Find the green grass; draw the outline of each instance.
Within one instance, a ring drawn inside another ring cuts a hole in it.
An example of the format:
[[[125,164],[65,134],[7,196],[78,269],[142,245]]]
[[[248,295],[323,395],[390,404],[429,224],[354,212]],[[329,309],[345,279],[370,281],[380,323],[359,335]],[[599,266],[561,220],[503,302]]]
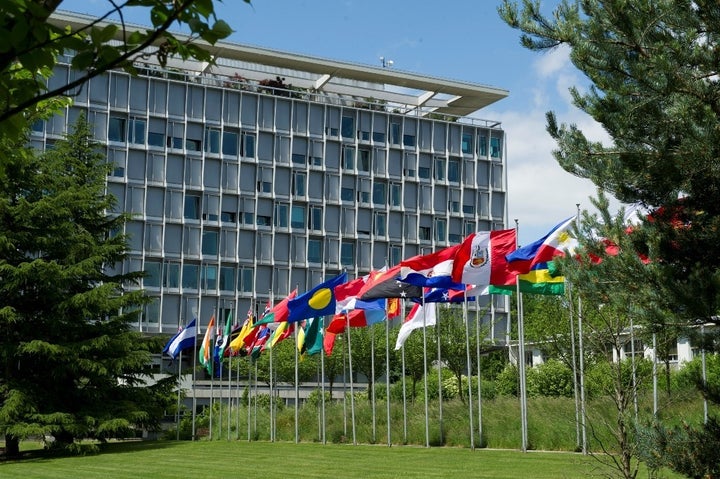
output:
[[[22,460],[0,463],[0,475],[3,479],[102,478],[106,479],[167,478],[219,479],[228,477],[297,478],[404,478],[511,478],[524,477],[536,479],[559,478],[608,477],[608,472],[593,458],[574,453],[550,453],[458,448],[437,448],[334,445],[254,442],[238,441],[198,441],[194,442],[147,441],[143,442],[114,443],[106,445],[99,454],[81,457],[44,457],[41,453]],[[647,472],[642,469],[639,477],[647,477]]]

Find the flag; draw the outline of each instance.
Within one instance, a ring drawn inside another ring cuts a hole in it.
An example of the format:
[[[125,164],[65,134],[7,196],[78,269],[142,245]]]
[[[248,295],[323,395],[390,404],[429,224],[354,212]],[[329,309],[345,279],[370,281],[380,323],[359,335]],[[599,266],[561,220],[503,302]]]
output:
[[[442,303],[461,303],[467,301],[474,301],[475,297],[472,295],[477,293],[478,289],[469,284],[466,288],[458,289],[435,288],[425,293],[424,300],[425,303],[433,303],[437,302]],[[413,300],[417,302],[419,300]]]
[[[400,266],[399,264],[384,272],[372,272],[365,284],[356,297],[364,301],[381,298],[410,298],[422,296],[422,287],[399,281],[398,277],[400,273]]]
[[[322,329],[323,319],[322,317],[310,318],[306,323],[304,338],[304,342],[301,348],[301,353],[309,355],[319,354],[323,348],[323,333]]]
[[[516,233],[514,229],[485,232],[477,232],[469,235],[458,248],[453,266],[452,279],[457,283],[476,285],[480,290],[480,294],[486,294],[487,285],[510,285],[515,284],[515,274],[508,272],[506,255],[516,249]]]
[[[334,291],[336,302],[335,313],[340,313],[344,311],[355,309],[355,304],[357,300],[357,295],[365,284],[367,280],[367,276],[365,277],[360,277],[345,283],[336,286]]]
[[[339,275],[324,282],[288,302],[289,313],[287,319],[288,322],[293,323],[305,319],[313,317],[323,316],[335,313],[335,300],[334,291],[335,287],[347,282],[347,273],[344,272]]]
[[[324,335],[323,342],[323,348],[327,356],[331,356],[335,344],[336,334],[330,332],[326,330]]]
[[[349,327],[364,327],[384,321],[388,315],[384,308],[377,309],[372,308],[370,309],[355,309],[334,315],[333,318],[327,328],[327,331],[336,334],[341,334],[346,328],[349,321]]]
[[[239,353],[245,345],[245,339],[251,332],[253,328],[254,324],[254,317],[252,313],[252,309],[249,309],[247,317],[240,331],[236,337],[230,342],[229,347],[235,353]]]
[[[400,298],[386,298],[386,304],[387,318],[390,319],[394,318],[400,315]]]
[[[279,342],[284,340],[292,334],[294,330],[294,323],[289,323],[288,321],[284,321],[279,323],[275,323],[276,328],[272,331],[272,327],[268,326],[268,329],[271,329],[271,335],[265,344],[265,350],[273,347]]]
[[[506,257],[510,271],[521,274],[529,273],[533,268],[533,266],[551,261],[556,256],[564,256],[566,250],[573,254],[578,245],[577,239],[572,234],[571,229],[576,219],[574,216],[556,225],[552,230],[543,237],[528,245],[518,249],[507,255]]]
[[[564,276],[560,275],[554,262],[550,261],[545,263],[536,263],[528,273],[517,275],[517,279],[521,293],[552,295],[560,295],[564,294],[564,288],[565,280]],[[501,294],[511,294],[516,291],[516,285],[510,286],[491,286],[490,293]]]
[[[254,329],[255,333],[255,338],[249,347],[250,351],[250,355],[253,360],[256,360],[265,348],[266,343],[270,337],[272,332],[267,326],[263,326]]]
[[[269,310],[270,303],[268,301],[268,306],[261,317],[261,319],[255,323],[255,327],[267,324],[287,321],[289,313],[288,303],[297,296],[297,289],[294,289],[288,296]]]
[[[171,358],[175,359],[179,354],[183,350],[194,346],[196,341],[197,332],[196,319],[194,319],[183,329],[182,329],[171,338],[165,346],[162,353],[168,354]]]
[[[395,350],[401,349],[406,339],[413,330],[427,326],[434,326],[436,323],[436,308],[434,303],[425,304],[415,303],[399,330],[395,348]]]
[[[230,311],[229,315],[226,321],[224,330],[223,334],[219,338],[220,340],[215,354],[216,358],[222,358],[229,343],[232,327],[232,311]]]
[[[456,283],[452,279],[454,259],[459,249],[462,245],[455,245],[436,252],[424,255],[419,255],[403,261],[399,263],[400,268],[399,279],[404,282],[425,287],[440,287],[444,288],[455,287]]]
[[[199,361],[201,365],[205,367],[209,374],[212,375],[213,371],[213,355],[212,350],[214,342],[215,328],[215,315],[213,314],[210,319],[206,332],[199,351]]]

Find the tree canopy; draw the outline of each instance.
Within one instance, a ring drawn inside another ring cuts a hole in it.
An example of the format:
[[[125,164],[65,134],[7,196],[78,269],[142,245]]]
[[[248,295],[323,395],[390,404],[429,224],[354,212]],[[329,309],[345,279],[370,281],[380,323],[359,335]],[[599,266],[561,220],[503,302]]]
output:
[[[141,57],[155,56],[161,65],[165,65],[169,56],[177,56],[183,59],[194,58],[211,64],[214,58],[202,47],[228,37],[232,31],[225,21],[216,17],[213,0],[179,0],[170,2],[162,0],[126,0],[121,2],[107,1],[109,11],[85,25],[68,25],[51,16],[62,7],[63,0],[5,0],[0,5],[0,35],[3,39],[0,56],[0,131],[13,134],[21,132],[25,124],[24,113],[32,109],[41,101],[67,94],[94,77],[110,69],[123,68],[134,73],[133,62]],[[71,64],[77,74],[72,80],[48,88],[47,80],[59,56],[72,53]],[[149,13],[150,28],[139,28],[126,24],[125,16],[131,8],[143,8]],[[172,34],[171,28],[184,28],[189,30],[189,35]],[[117,24],[105,21],[111,17],[120,19]]]

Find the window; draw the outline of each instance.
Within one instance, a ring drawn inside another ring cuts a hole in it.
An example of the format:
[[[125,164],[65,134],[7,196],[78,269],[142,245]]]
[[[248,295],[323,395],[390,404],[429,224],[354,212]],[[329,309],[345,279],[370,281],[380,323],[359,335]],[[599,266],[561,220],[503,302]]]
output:
[[[399,264],[402,260],[402,247],[398,245],[391,245],[389,254],[390,258],[389,257],[390,263],[391,265],[395,265]]]
[[[358,171],[365,172],[370,172],[371,164],[371,151],[366,149],[360,149],[358,152],[358,166],[357,164]]]
[[[383,237],[386,236],[387,228],[387,215],[384,213],[375,212],[374,217],[374,235]]]
[[[385,143],[386,136],[384,132],[375,132],[375,130],[372,134],[372,138],[373,142],[378,143]]]
[[[227,291],[235,291],[235,269],[231,267],[226,267],[222,266],[220,270],[219,282],[220,290]]]
[[[184,212],[184,219],[200,219],[200,196],[196,195],[187,194],[185,197]]]
[[[471,235],[469,234],[475,233],[475,222],[466,220],[464,221],[463,222],[463,234],[466,236]]]
[[[310,145],[310,165],[315,166],[323,166],[323,148],[324,146],[322,141],[313,140]]]
[[[633,340],[635,341],[628,341],[624,346],[624,352],[626,357],[632,357],[634,351],[634,356],[641,358],[644,356],[644,347],[642,341],[638,339]]]
[[[144,268],[146,275],[143,280],[143,287],[155,287],[159,288],[161,283],[161,279],[162,263],[155,261],[146,261]]]
[[[472,154],[473,152],[473,148],[472,141],[473,135],[470,133],[463,133],[462,136],[461,145],[461,149],[462,153],[468,154]]]
[[[437,158],[437,156],[434,160],[434,179],[438,181],[444,181],[446,178],[446,163],[444,158]]]
[[[431,175],[431,169],[430,167],[426,167],[420,166],[418,169],[418,177],[421,179],[430,179]]]
[[[276,227],[287,228],[289,223],[288,224],[289,205],[282,203],[276,203],[275,206],[275,213],[274,211],[275,219],[274,226]]]
[[[263,193],[272,193],[272,176],[273,172],[271,168],[262,167],[258,169],[257,191]]]
[[[234,223],[236,222],[236,217],[237,219],[236,213],[231,211],[221,211],[220,218],[221,222]]]
[[[354,266],[355,262],[355,244],[350,242],[342,242],[341,247],[341,255],[340,260],[342,266],[350,267]]]
[[[308,239],[308,243],[307,258],[308,262],[313,263],[322,263],[322,243],[323,243],[321,239],[314,239],[310,238],[312,239]]]
[[[343,116],[341,122],[341,131],[342,137],[354,139],[355,136],[354,117],[348,116]]]
[[[184,264],[182,272],[182,287],[190,289],[198,289],[199,275],[199,265],[193,264]]]
[[[371,189],[371,182],[367,179],[361,179],[360,182],[358,196],[358,201],[361,203],[368,204],[370,203]]]
[[[242,133],[242,149],[243,157],[250,158],[255,158],[256,150],[256,137],[254,133]]]
[[[291,228],[298,228],[305,229],[305,213],[306,215],[305,207],[300,205],[293,205],[291,209]]]
[[[479,136],[478,145],[478,152],[479,156],[487,156],[487,138],[484,134]]]
[[[309,229],[317,231],[322,231],[323,217],[323,210],[321,206],[310,206],[309,215]]]
[[[389,202],[391,207],[400,207],[402,203],[402,189],[401,184],[397,183],[390,183],[390,200]]]
[[[211,128],[205,127],[205,153],[214,153],[216,154],[220,152],[220,145],[221,131],[216,128]]]
[[[447,241],[447,223],[445,219],[440,218],[436,218],[434,222],[435,240],[439,242],[443,242]]]
[[[259,226],[271,226],[272,222],[272,218],[270,216],[262,215],[257,215],[256,218],[256,225]]]
[[[403,137],[403,145],[407,147],[414,148],[416,145],[416,136],[411,134],[404,134]]]
[[[429,241],[431,238],[431,229],[430,227],[420,226],[419,229],[419,239],[422,240]]]
[[[126,126],[127,120],[124,118],[114,117],[110,117],[109,121],[108,138],[109,141],[124,142],[126,141]]]
[[[448,166],[447,177],[448,181],[456,183],[460,183],[461,171],[461,162],[457,159],[450,159],[448,162]]]
[[[237,132],[229,131],[224,131],[222,139],[222,155],[234,156],[238,156],[238,139],[239,137]]]
[[[470,205],[464,204],[462,208],[463,213],[466,214],[472,215],[475,213],[475,209],[473,205]]]
[[[341,192],[341,199],[342,201],[346,201],[353,202],[354,200],[354,189],[349,187],[342,187]]]
[[[491,137],[490,142],[491,157],[494,158],[501,158],[501,151],[502,145],[501,138],[497,137]]]
[[[294,172],[293,175],[292,190],[294,196],[305,197],[306,195],[306,174],[303,172]]]
[[[254,284],[254,272],[253,268],[249,267],[240,267],[238,274],[238,282],[237,287],[238,291],[250,293],[253,292]]]
[[[386,183],[374,183],[373,188],[373,202],[375,205],[379,205],[383,206],[387,204],[386,191]]]
[[[148,145],[150,146],[165,147],[165,135],[162,133],[149,131],[148,136]]]
[[[390,130],[389,134],[390,138],[390,143],[392,144],[399,145],[401,136],[401,127],[400,123],[396,122],[390,122]]]
[[[450,196],[448,204],[448,210],[452,213],[459,213],[460,209],[460,197],[461,197],[459,189],[450,189]]]
[[[167,263],[164,265],[163,286],[167,288],[179,288],[180,274],[180,263]]]
[[[204,289],[211,290],[215,290],[217,287],[217,266],[213,265],[205,265],[202,269],[202,275],[201,282]]]
[[[344,170],[354,170],[355,166],[355,147],[343,147],[343,162],[342,166]]]
[[[218,231],[211,230],[207,230],[203,232],[202,239],[202,255],[212,255],[216,256],[218,253]]]
[[[130,123],[129,136],[130,134],[129,142],[135,144],[145,144],[146,130],[146,120],[134,117],[130,117]]]

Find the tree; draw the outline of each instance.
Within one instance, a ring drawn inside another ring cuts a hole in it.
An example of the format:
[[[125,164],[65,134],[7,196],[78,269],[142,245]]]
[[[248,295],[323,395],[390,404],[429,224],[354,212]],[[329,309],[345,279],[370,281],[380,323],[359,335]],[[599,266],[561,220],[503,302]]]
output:
[[[613,141],[608,145],[591,141],[576,126],[559,123],[554,113],[547,113],[547,130],[559,145],[554,157],[570,173],[592,180],[598,187],[627,203],[638,202],[653,208],[651,219],[634,228],[633,242],[623,242],[624,249],[646,254],[652,262],[653,268],[639,268],[629,260],[614,271],[618,282],[632,278],[630,286],[646,280],[642,298],[631,297],[637,308],[633,313],[653,332],[666,332],[666,327],[676,323],[701,324],[709,322],[718,324],[720,305],[720,188],[720,93],[717,80],[720,21],[720,10],[714,0],[608,0],[562,1],[550,16],[542,13],[539,1],[523,0],[520,8],[516,2],[504,0],[498,12],[509,25],[522,31],[521,43],[531,50],[544,51],[563,45],[569,47],[571,61],[592,83],[588,90],[571,89],[574,104],[601,124]],[[700,384],[709,398],[714,385]],[[719,343],[704,342],[705,347],[717,348]]]
[[[65,25],[50,16],[62,6],[63,0],[7,0],[0,5],[0,29],[4,43],[0,53],[0,132],[16,135],[28,125],[22,113],[32,109],[41,101],[67,94],[96,76],[110,69],[122,68],[135,73],[134,61],[143,57],[154,56],[163,67],[171,55],[184,59],[192,58],[212,64],[212,56],[205,48],[227,37],[232,31],[227,22],[216,18],[213,0],[126,0],[122,2],[108,1],[108,12],[89,24],[78,27]],[[47,81],[59,56],[74,51],[71,62],[73,69],[78,73],[73,80],[48,88]],[[136,6],[149,10],[150,29],[136,29],[125,23],[124,16],[127,10]],[[170,33],[170,28],[177,28],[178,24],[189,29],[190,35],[180,36]],[[111,16],[119,17],[119,24],[111,24],[104,21]],[[116,40],[120,40],[120,45],[112,44]]]
[[[18,454],[18,440],[32,436],[54,436],[56,446],[71,446],[76,439],[125,437],[141,427],[157,428],[165,409],[172,409],[174,380],[172,376],[153,385],[145,384],[151,373],[151,353],[161,350],[163,338],[147,338],[134,330],[140,306],[147,301],[142,291],[125,291],[124,286],[137,281],[143,273],[118,274],[112,268],[125,257],[127,238],[121,233],[127,216],[123,214],[107,216],[114,206],[114,199],[105,193],[105,180],[110,166],[95,148],[89,126],[82,117],[69,135],[44,154],[29,149],[27,135],[12,142],[5,138],[0,146],[6,166],[5,174],[0,180],[0,302],[0,321],[3,333],[0,339],[0,429],[5,436],[7,454]]]

